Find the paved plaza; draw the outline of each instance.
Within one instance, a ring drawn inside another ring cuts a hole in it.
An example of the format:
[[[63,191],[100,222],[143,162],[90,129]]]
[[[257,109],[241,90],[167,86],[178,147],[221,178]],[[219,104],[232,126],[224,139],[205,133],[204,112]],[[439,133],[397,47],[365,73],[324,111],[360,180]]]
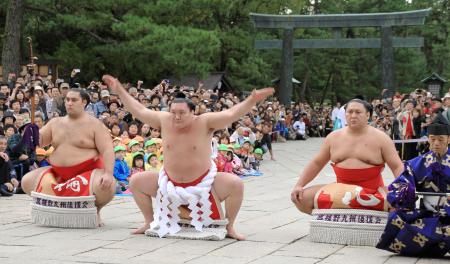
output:
[[[273,144],[277,161],[264,160],[262,167],[263,176],[246,178],[244,200],[236,228],[247,236],[247,240],[240,242],[229,239],[218,242],[151,238],[143,235],[130,235],[131,230],[142,224],[143,218],[131,197],[117,197],[102,211],[106,227],[92,230],[69,230],[36,226],[30,223],[30,199],[25,195],[16,195],[10,198],[0,197],[0,263],[163,263],[216,264],[227,263],[231,264],[250,263],[254,264],[299,263],[368,263],[450,263],[449,259],[444,260],[398,257],[388,252],[369,247],[361,247],[316,243],[309,242],[309,216],[299,213],[290,201],[290,192],[298,177],[300,171],[319,149],[322,139],[313,138],[306,141],[294,141]],[[329,164],[313,183],[326,183],[335,180]],[[387,169],[383,172],[385,182],[389,183],[393,179],[391,172]]]

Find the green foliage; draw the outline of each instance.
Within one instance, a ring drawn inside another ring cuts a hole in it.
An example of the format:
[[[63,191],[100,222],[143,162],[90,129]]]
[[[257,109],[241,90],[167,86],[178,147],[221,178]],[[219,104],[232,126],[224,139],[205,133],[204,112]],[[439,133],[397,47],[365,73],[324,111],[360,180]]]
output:
[[[270,81],[280,76],[281,50],[254,50],[254,41],[258,39],[281,39],[282,30],[255,29],[248,17],[249,12],[276,14],[317,14],[387,12],[411,10],[433,7],[424,27],[403,27],[394,29],[395,36],[424,36],[426,45],[421,49],[395,49],[396,82],[399,90],[408,91],[421,85],[419,81],[433,71],[450,80],[450,52],[449,33],[450,25],[449,0],[415,0],[410,3],[404,0],[345,0],[327,1],[289,0],[273,1],[265,0],[78,0],[27,0],[23,36],[32,36],[35,44],[35,53],[41,58],[56,58],[63,61],[62,74],[67,75],[72,68],[82,68],[84,82],[108,72],[117,75],[125,81],[144,80],[146,84],[156,83],[162,78],[192,74],[204,77],[210,71],[225,71],[234,86],[240,91],[271,85]],[[380,49],[354,50],[321,49],[317,50],[295,50],[294,77],[307,85],[295,87],[295,96],[300,96],[304,87],[307,99],[318,102],[327,99],[343,101],[356,94],[364,94],[368,98],[378,97],[382,89],[381,82]],[[295,38],[331,38],[331,29],[297,29]],[[379,37],[379,29],[372,28],[343,29],[343,37]],[[0,14],[6,14],[6,1],[0,1]],[[4,20],[0,20],[0,36],[4,35]]]

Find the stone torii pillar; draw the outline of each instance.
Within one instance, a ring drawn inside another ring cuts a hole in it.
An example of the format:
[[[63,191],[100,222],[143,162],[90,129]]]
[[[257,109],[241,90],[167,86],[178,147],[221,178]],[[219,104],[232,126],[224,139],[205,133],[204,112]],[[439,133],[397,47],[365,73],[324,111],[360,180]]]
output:
[[[266,14],[250,13],[250,18],[256,28],[275,28],[284,29],[283,40],[258,40],[255,44],[255,49],[282,49],[282,66],[280,80],[280,98],[283,104],[290,105],[292,93],[293,61],[293,48],[297,49],[350,48],[381,48],[382,78],[382,87],[388,90],[389,95],[393,95],[395,91],[394,56],[393,48],[397,47],[410,48],[415,48],[423,46],[423,38],[419,37],[397,38],[393,37],[392,32],[392,26],[400,26],[423,25],[426,17],[432,9],[425,9],[404,12],[380,13],[353,14],[309,15],[272,15]],[[379,27],[381,30],[381,38],[362,38],[342,39],[341,34],[342,28],[350,28],[353,27]],[[295,28],[331,28],[333,31],[333,39],[302,39],[294,40],[293,36]]]

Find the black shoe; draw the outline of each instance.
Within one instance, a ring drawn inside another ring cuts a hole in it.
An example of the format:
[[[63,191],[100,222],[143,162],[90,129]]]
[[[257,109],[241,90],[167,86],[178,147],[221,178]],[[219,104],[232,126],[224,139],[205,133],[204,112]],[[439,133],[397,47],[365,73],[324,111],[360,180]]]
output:
[[[8,197],[13,195],[14,193],[9,191],[6,185],[5,184],[1,184],[0,187],[0,193],[3,197],[4,196]]]
[[[25,193],[22,188],[21,186],[20,186],[16,188],[16,192],[14,193],[19,194],[25,194]]]

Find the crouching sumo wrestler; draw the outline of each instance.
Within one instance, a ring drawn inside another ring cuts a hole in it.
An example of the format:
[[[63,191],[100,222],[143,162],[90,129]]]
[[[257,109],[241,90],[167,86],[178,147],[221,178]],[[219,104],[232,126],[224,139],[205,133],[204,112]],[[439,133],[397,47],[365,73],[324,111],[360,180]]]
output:
[[[50,226],[73,228],[92,228],[103,225],[99,213],[100,209],[114,197],[114,179],[112,174],[114,161],[112,141],[106,128],[100,121],[84,112],[84,108],[89,102],[89,97],[84,91],[77,89],[71,89],[65,99],[65,106],[67,110],[67,116],[51,119],[40,131],[39,146],[53,145],[54,150],[49,158],[50,166],[37,169],[24,176],[22,183],[24,191],[32,196],[32,221],[38,224]]]
[[[292,192],[291,199],[300,211],[310,214],[313,209],[363,209],[387,211],[388,207],[386,200],[386,191],[381,174],[386,162],[396,177],[402,173],[403,166],[392,141],[386,134],[368,125],[368,120],[372,113],[371,105],[361,99],[353,99],[346,104],[346,119],[348,124],[345,128],[332,132],[325,140],[317,156],[307,165]],[[332,166],[337,177],[336,183],[325,185],[316,185],[304,189],[305,185],[312,181],[329,160],[333,161]]]
[[[130,187],[136,202],[143,214],[145,222],[142,227],[134,231],[135,234],[156,232],[160,237],[179,235],[183,224],[179,219],[188,218],[188,224],[196,228],[189,233],[202,233],[215,220],[221,219],[219,212],[220,202],[225,201],[225,216],[228,220],[226,227],[226,235],[241,241],[245,237],[235,231],[234,224],[237,215],[243,198],[243,182],[235,175],[221,172],[217,173],[216,165],[211,160],[211,144],[214,131],[225,128],[250,111],[255,104],[273,94],[274,88],[268,88],[254,91],[246,100],[224,111],[199,115],[194,115],[196,105],[182,93],[177,95],[171,102],[169,106],[169,112],[155,111],[150,110],[135,100],[123,87],[118,80],[107,75],[102,78],[111,89],[117,92],[124,105],[134,116],[153,127],[161,129],[164,152],[164,166],[159,173],[144,172],[132,176],[130,182]],[[152,197],[157,198],[153,209]],[[186,218],[185,209],[190,210]],[[183,238],[194,238],[188,235]]]

